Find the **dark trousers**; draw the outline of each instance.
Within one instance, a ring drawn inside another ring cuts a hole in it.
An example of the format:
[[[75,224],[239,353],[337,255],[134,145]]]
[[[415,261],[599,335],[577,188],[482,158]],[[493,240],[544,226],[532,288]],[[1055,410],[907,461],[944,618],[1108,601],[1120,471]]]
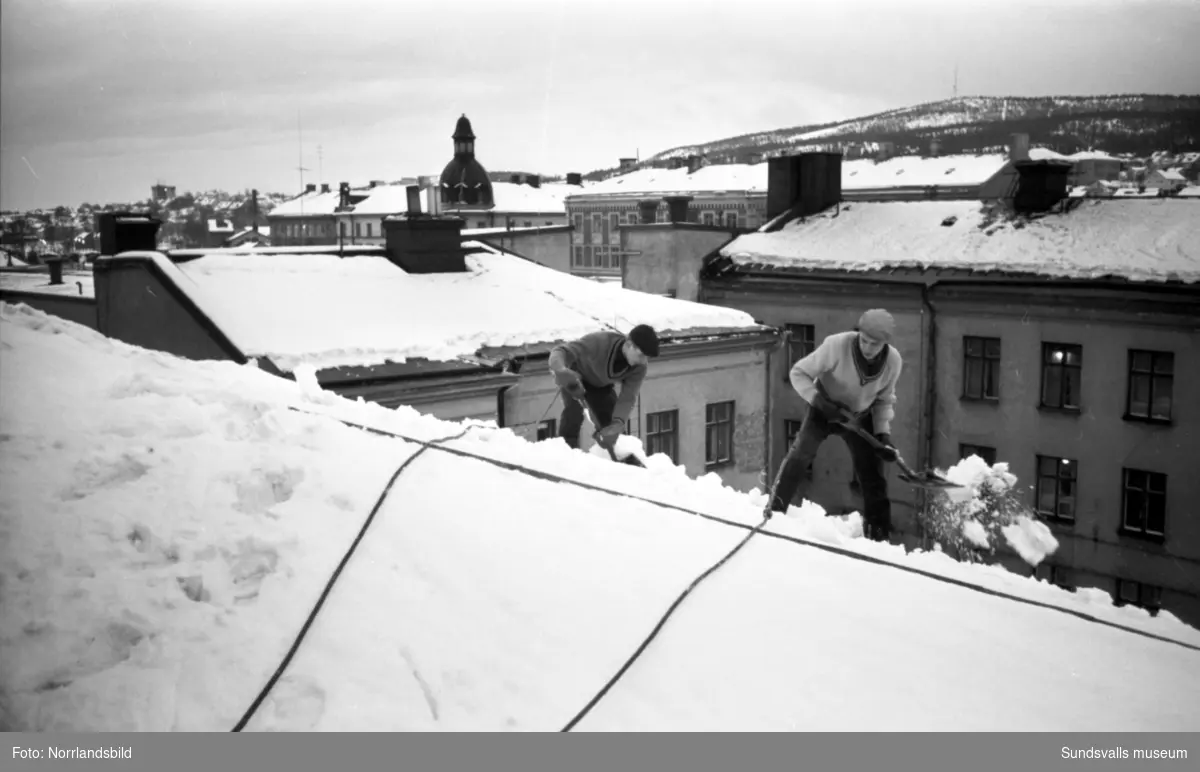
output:
[[[571,448],[579,448],[580,434],[585,411],[579,401],[563,390],[559,390],[563,403],[563,409],[560,416],[559,434]],[[595,428],[599,430],[611,422],[613,411],[618,398],[615,389],[612,385],[596,388],[592,388],[584,383],[584,397],[598,424]]]
[[[818,410],[809,409],[798,436],[784,458],[776,477],[769,506],[772,511],[785,512],[804,483],[821,444],[832,434],[840,435],[850,450],[855,473],[861,486],[864,500],[864,532],[867,537],[876,540],[887,540],[891,531],[891,512],[883,461],[869,444],[857,435],[829,422]],[[869,433],[874,434],[872,417],[869,413],[861,419],[859,425]]]

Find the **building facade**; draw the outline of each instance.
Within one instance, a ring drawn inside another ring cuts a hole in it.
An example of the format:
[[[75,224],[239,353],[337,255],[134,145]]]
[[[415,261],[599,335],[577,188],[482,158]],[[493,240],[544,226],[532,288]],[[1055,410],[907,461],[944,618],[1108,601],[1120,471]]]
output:
[[[1020,183],[1010,199],[991,202],[848,202],[831,211],[818,202],[776,231],[742,235],[709,256],[701,279],[702,300],[749,312],[758,321],[788,330],[789,342],[773,366],[771,465],[774,469],[807,410],[781,373],[830,334],[851,329],[862,309],[885,306],[897,319],[896,347],[904,359],[892,436],[910,465],[947,468],[969,454],[1009,465],[1029,506],[1054,531],[1061,547],[1038,568],[1038,575],[1065,586],[1101,588],[1119,602],[1169,610],[1192,624],[1200,624],[1200,521],[1191,515],[1200,485],[1192,470],[1200,463],[1200,404],[1185,384],[1200,374],[1200,213],[1194,202],[1166,199],[1064,201],[1066,181],[1058,168],[1018,167],[1035,192],[1060,187],[1059,194],[1039,203]],[[860,507],[846,449],[840,443],[826,443],[814,467],[809,497],[835,513]],[[923,494],[892,479],[893,512],[908,544],[923,544],[915,514]],[[1033,572],[1010,552],[999,560],[1015,570]]]

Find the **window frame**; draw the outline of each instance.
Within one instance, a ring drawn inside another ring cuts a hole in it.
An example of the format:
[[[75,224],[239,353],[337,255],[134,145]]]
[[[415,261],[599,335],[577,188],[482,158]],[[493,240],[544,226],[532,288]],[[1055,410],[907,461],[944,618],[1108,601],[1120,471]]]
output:
[[[1041,517],[1052,522],[1073,524],[1076,520],[1077,508],[1079,496],[1078,492],[1079,482],[1078,461],[1057,456],[1049,456],[1037,455],[1035,470],[1034,511]],[[1054,508],[1052,512],[1041,508],[1044,480],[1054,480]],[[1060,515],[1060,506],[1064,497],[1061,482],[1070,481],[1076,489],[1069,496],[1071,511],[1069,516]],[[1055,471],[1053,475],[1048,475],[1043,472],[1043,461],[1055,461]],[[1072,476],[1063,476],[1062,472],[1065,466],[1072,470]]]
[[[1168,477],[1165,473],[1122,467],[1121,516],[1118,534],[1162,542],[1166,540]],[[1129,514],[1131,493],[1143,497],[1145,507],[1143,521],[1140,527],[1130,524]],[[1161,529],[1156,531],[1150,528],[1152,497],[1158,501],[1160,508]],[[1160,483],[1156,490],[1152,482]]]
[[[1076,414],[1082,413],[1082,364],[1083,346],[1079,344],[1056,343],[1043,341],[1042,346],[1040,390],[1040,409]],[[1057,369],[1059,373],[1058,399],[1063,404],[1050,404],[1046,400],[1050,374]],[[1068,380],[1064,377],[1068,370],[1074,370],[1077,392],[1074,396],[1077,404],[1066,404],[1063,393],[1069,391]],[[1063,353],[1063,362],[1050,362],[1056,352]],[[1068,360],[1071,353],[1078,355],[1078,364],[1070,364]]]
[[[1173,422],[1172,413],[1174,402],[1174,352],[1132,348],[1128,350],[1127,371],[1127,384],[1124,420],[1150,424],[1169,425]],[[1133,413],[1134,378],[1146,378],[1148,397],[1146,403],[1146,415]],[[1169,393],[1167,405],[1167,415],[1163,417],[1154,415],[1156,384],[1157,379],[1165,379]],[[1135,369],[1135,361],[1138,355],[1149,355],[1150,363],[1148,370]],[[1155,365],[1165,359],[1169,366],[1169,372],[1161,372]]]
[[[980,445],[972,443],[965,443],[959,442],[959,460],[964,460],[971,454],[978,455],[990,467],[996,464],[997,451],[996,447]]]
[[[705,407],[705,469],[714,469],[734,464],[734,422],[736,414],[736,400],[724,400],[719,402],[707,403]],[[726,446],[726,454],[722,456],[718,453],[722,438]],[[728,416],[717,415],[718,411],[727,408]]]
[[[679,463],[679,409],[662,410],[645,414],[645,451],[647,456],[657,453],[665,453],[675,465]],[[661,422],[664,417],[669,417],[671,425],[666,429],[661,428]],[[664,452],[658,445],[664,442],[670,446],[670,452]]]
[[[815,350],[816,346],[815,324],[795,323],[788,323],[784,326],[788,336],[787,351],[787,363],[783,373],[783,382],[790,383],[790,372],[795,363]],[[808,349],[797,357],[797,346],[802,350]]]
[[[964,335],[962,346],[963,369],[962,400],[997,404],[1000,400],[1000,377],[1002,357],[1002,339],[997,337],[975,336]],[[978,363],[979,371],[979,394],[971,394],[971,371],[973,363]],[[978,343],[981,351],[977,354],[970,353],[971,343]],[[993,357],[989,350],[989,344],[995,344],[995,354]],[[992,393],[988,393],[990,385]]]
[[[543,420],[536,426],[536,441],[541,441],[554,438],[558,436],[557,425],[557,419],[552,418]]]

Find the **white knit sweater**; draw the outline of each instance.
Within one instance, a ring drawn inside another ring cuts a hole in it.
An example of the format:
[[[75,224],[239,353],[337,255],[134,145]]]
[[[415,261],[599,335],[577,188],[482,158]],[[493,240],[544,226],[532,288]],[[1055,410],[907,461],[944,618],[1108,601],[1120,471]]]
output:
[[[830,335],[810,354],[795,363],[790,372],[790,381],[799,395],[811,404],[817,393],[816,382],[820,382],[827,396],[850,410],[857,416],[871,409],[875,433],[890,433],[890,423],[894,416],[895,386],[902,369],[902,359],[894,346],[888,346],[887,359],[877,376],[865,376],[857,364],[853,349],[858,333],[851,331]]]

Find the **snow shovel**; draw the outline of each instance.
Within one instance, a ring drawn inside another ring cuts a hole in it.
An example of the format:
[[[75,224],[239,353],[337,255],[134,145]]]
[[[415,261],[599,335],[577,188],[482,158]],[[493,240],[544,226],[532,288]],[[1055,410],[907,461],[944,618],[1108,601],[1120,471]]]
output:
[[[601,439],[601,436],[599,431],[600,425],[595,415],[584,398],[576,398],[585,411],[596,430],[592,435],[594,441],[606,450],[614,462],[623,463],[630,465],[644,468],[645,466],[637,456],[631,454],[622,459],[616,456],[613,445]]]
[[[901,480],[914,486],[929,489],[941,489],[965,487],[942,476],[930,469],[919,472],[914,471],[897,453],[896,463],[901,471],[898,476]],[[859,436],[873,448],[879,450],[886,446],[872,435],[848,420],[842,421],[834,421],[835,424]]]

